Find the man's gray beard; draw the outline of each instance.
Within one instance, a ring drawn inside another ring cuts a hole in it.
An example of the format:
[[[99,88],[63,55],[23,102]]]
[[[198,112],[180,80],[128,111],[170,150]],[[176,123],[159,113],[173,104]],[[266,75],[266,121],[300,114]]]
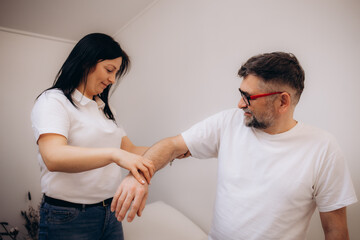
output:
[[[259,129],[266,129],[271,126],[274,121],[274,115],[271,114],[271,111],[266,112],[265,114],[260,117],[264,118],[260,121],[255,117],[251,111],[247,109],[243,109],[244,111],[249,113],[251,114],[250,118],[249,116],[245,116],[244,121],[246,126],[249,127],[253,127]]]
[[[259,129],[264,129],[268,128],[269,124],[263,122],[259,122],[254,116],[248,117],[246,116],[244,120],[246,126],[249,127],[253,127]]]

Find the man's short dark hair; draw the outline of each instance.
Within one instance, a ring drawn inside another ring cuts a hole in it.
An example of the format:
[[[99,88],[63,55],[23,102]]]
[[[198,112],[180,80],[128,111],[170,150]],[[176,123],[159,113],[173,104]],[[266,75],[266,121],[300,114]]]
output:
[[[304,88],[305,73],[296,57],[292,53],[276,52],[272,52],[258,55],[251,57],[246,63],[242,65],[237,74],[241,77],[245,77],[249,75],[254,75],[260,77],[266,83],[278,85],[284,85],[288,86],[292,88],[296,91],[294,98],[295,103],[297,103],[301,95]]]

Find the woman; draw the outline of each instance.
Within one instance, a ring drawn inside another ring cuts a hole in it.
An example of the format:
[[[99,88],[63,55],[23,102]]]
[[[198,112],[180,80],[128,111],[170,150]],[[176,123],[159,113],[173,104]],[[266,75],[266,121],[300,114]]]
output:
[[[119,185],[121,176],[120,167],[128,169],[141,183],[145,183],[140,171],[148,183],[154,173],[154,167],[152,162],[140,156],[148,148],[134,146],[117,120],[115,113],[110,107],[108,101],[110,88],[115,84],[117,79],[125,74],[129,66],[129,59],[118,43],[109,36],[99,33],[94,33],[86,36],[77,43],[61,68],[52,87],[44,91],[38,98],[33,108],[31,116],[33,129],[39,150],[39,158],[41,170],[41,187],[44,195],[40,211],[40,224],[39,239],[123,239],[122,226],[116,219],[110,208],[111,199]]]

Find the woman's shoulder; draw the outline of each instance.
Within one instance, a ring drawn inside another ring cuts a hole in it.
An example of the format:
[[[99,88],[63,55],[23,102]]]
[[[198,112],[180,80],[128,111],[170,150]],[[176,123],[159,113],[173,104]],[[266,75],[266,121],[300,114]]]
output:
[[[35,102],[34,107],[49,107],[53,106],[54,107],[60,105],[66,106],[68,101],[62,90],[58,89],[49,89],[47,90],[46,90],[37,98]]]
[[[53,97],[60,97],[65,96],[62,90],[58,89],[59,88],[55,88],[53,89],[49,89],[44,91],[40,96]]]
[[[37,100],[38,101],[44,101],[55,100],[62,101],[66,100],[66,96],[64,94],[62,90],[58,89],[48,89],[41,93]]]

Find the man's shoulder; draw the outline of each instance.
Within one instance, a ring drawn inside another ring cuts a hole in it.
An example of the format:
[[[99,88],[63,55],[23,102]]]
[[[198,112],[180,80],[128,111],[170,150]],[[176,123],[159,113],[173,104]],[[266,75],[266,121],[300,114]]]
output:
[[[301,125],[300,132],[299,134],[303,135],[310,142],[329,145],[335,146],[338,146],[337,140],[333,134],[323,129],[313,125],[311,125],[304,123],[300,123]]]
[[[231,109],[223,110],[214,114],[209,116],[201,121],[192,126],[196,128],[208,127],[214,129],[221,129],[226,128],[230,126],[237,125],[242,120],[241,113],[240,109],[233,108]]]
[[[316,126],[312,125],[302,122],[300,122],[301,126],[301,129],[303,133],[313,135],[315,138],[315,136],[327,138],[332,137],[334,136],[329,132],[323,129]]]

